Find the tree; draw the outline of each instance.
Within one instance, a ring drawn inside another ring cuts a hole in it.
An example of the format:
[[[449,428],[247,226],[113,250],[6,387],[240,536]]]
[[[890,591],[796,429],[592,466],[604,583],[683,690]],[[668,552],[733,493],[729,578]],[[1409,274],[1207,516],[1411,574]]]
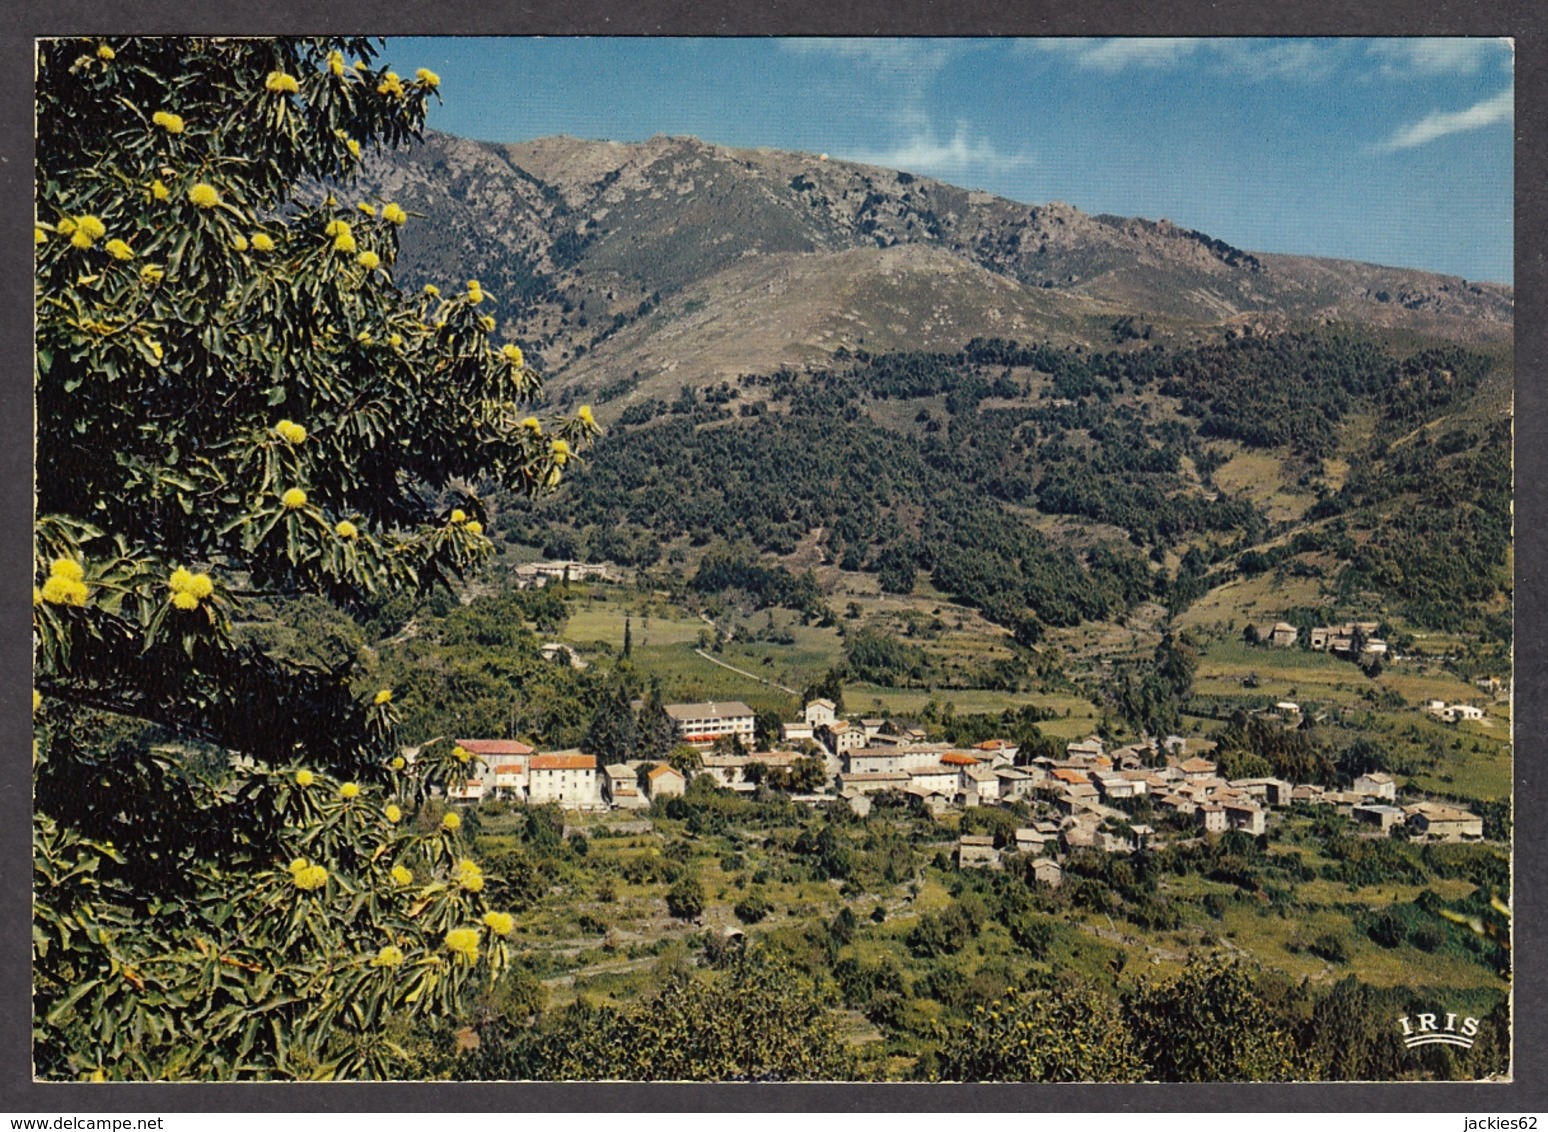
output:
[[[680,878],[667,892],[666,901],[669,914],[678,919],[689,920],[695,919],[704,912],[705,904],[705,894],[702,884],[696,875],[689,873]]]
[[[676,747],[678,734],[676,725],[665,710],[659,682],[653,679],[637,717],[636,732],[636,749],[639,757],[649,759],[663,759]]]
[[[767,751],[776,749],[783,736],[783,722],[779,712],[767,709],[755,713],[755,739],[758,750]]]
[[[1144,1078],[1144,1065],[1115,999],[1083,984],[1077,983],[1052,989],[1022,992],[1013,989],[978,1011],[971,1021],[950,1033],[940,1053],[936,1069],[939,1079],[958,1081],[1136,1081]]]
[[[803,708],[814,699],[827,699],[835,705],[835,711],[841,714],[844,712],[843,686],[844,672],[839,668],[829,668],[820,679],[804,689],[802,696]]]
[[[878,559],[877,566],[880,586],[885,592],[904,594],[911,592],[915,583],[916,571],[915,562],[906,547],[893,545],[882,551]]]
[[[613,688],[602,700],[593,714],[590,726],[582,745],[583,750],[596,756],[603,765],[616,764],[635,757],[638,743],[637,725],[628,690],[623,681],[618,681]]]
[[[383,1038],[416,1018],[462,1017],[505,968],[510,917],[485,907],[481,869],[468,857],[455,813],[426,831],[403,819],[432,786],[467,774],[467,754],[446,741],[425,746],[411,767],[399,755],[393,690],[369,685],[348,664],[291,660],[232,634],[257,598],[281,604],[311,593],[350,610],[441,587],[489,553],[480,501],[466,485],[490,478],[529,494],[556,487],[595,428],[589,413],[546,423],[525,414],[539,381],[515,342],[496,347],[480,284],[407,296],[392,281],[404,210],[397,202],[341,200],[365,153],[416,138],[438,79],[426,70],[407,81],[378,63],[370,40],[118,39],[42,41],[37,58],[36,230],[35,811],[34,1057],[40,1077],[214,1078],[394,1076],[413,1052]]]
[[[542,1027],[491,1033],[474,1055],[458,1059],[452,1070],[459,1079],[505,1079],[572,1080],[596,1077],[602,1065],[608,1077],[627,1080],[758,1081],[843,1080],[854,1078],[854,1064],[841,1035],[839,1019],[828,994],[813,986],[809,977],[782,958],[757,946],[730,952],[723,970],[693,975],[676,973],[658,994],[634,1006],[598,1009],[581,1002],[546,1019]]]
[[[1179,1082],[1287,1080],[1298,1076],[1294,1042],[1276,1025],[1273,1013],[1240,961],[1219,956],[1195,956],[1179,977],[1166,984],[1144,983],[1126,1002],[1126,1014],[1140,1050],[1155,1080]]]

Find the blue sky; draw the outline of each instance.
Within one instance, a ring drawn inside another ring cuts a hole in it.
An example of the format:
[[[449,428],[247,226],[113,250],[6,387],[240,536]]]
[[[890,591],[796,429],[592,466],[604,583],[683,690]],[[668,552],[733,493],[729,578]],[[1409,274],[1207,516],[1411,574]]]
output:
[[[1513,276],[1513,50],[1497,39],[830,39],[419,38],[390,40],[385,57],[400,71],[426,66],[441,74],[444,105],[431,110],[431,127],[484,141],[514,141],[554,134],[635,142],[660,132],[720,143],[807,151],[897,168],[1032,203],[1061,199],[1086,211],[1169,219],[1250,250],[1336,256],[1510,283]]]

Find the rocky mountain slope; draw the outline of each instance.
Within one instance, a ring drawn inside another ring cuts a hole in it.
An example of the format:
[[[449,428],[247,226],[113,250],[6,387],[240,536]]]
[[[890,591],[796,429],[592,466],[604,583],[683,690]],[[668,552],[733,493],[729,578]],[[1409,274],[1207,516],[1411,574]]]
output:
[[[422,218],[405,230],[400,276],[407,284],[477,277],[496,298],[503,330],[540,358],[554,385],[600,389],[623,378],[648,393],[828,358],[834,350],[952,349],[978,335],[1100,346],[1119,335],[1153,327],[1158,333],[1195,336],[1223,326],[1251,332],[1298,322],[1356,322],[1485,343],[1509,339],[1514,314],[1511,288],[1403,269],[1245,251],[1169,222],[1090,215],[1064,204],[1027,205],[897,171],[796,153],[735,149],[661,135],[636,145],[556,137],[498,146],[434,133],[406,152],[380,157],[367,170],[363,188],[399,201]]]

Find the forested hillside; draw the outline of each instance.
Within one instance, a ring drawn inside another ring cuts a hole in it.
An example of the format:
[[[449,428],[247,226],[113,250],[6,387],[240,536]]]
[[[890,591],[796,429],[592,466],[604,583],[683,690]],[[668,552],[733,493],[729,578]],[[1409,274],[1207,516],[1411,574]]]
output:
[[[1510,428],[1502,356],[1453,346],[1402,347],[1362,332],[1322,330],[1240,338],[1192,347],[1157,346],[1100,352],[977,340],[955,354],[856,355],[835,367],[754,375],[665,401],[637,399],[622,413],[595,461],[577,477],[563,511],[544,505],[505,512],[512,536],[637,565],[653,565],[667,546],[683,557],[718,539],[780,557],[814,546],[820,563],[877,574],[884,589],[907,593],[918,578],[977,607],[1030,644],[1044,628],[1118,617],[1149,600],[1177,613],[1225,578],[1277,570],[1315,576],[1331,603],[1360,599],[1417,628],[1462,629],[1508,641]],[[1231,460],[1256,453],[1272,456],[1278,482],[1231,491],[1215,477]],[[1263,488],[1285,488],[1303,496],[1299,515],[1284,520],[1265,504]]]

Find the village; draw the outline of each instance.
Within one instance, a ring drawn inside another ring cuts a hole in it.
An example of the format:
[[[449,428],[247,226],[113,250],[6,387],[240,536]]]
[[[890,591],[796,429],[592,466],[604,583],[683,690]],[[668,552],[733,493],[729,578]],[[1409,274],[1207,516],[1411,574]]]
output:
[[[1081,848],[1123,854],[1159,847],[1166,842],[1237,831],[1257,838],[1268,834],[1278,814],[1295,807],[1327,807],[1351,820],[1366,836],[1445,842],[1482,840],[1484,824],[1479,816],[1450,802],[1401,796],[1395,776],[1377,771],[1361,774],[1343,791],[1271,777],[1226,779],[1211,759],[1189,751],[1190,739],[1175,735],[1110,748],[1097,735],[1066,744],[1063,759],[1043,755],[1018,761],[1019,748],[1009,740],[991,739],[965,749],[931,742],[925,730],[886,719],[840,719],[834,702],[819,698],[807,703],[801,719],[782,724],[783,750],[755,750],[755,712],[742,701],[664,705],[682,744],[697,753],[685,769],[655,759],[604,764],[580,750],[541,752],[519,740],[457,739],[475,773],[447,792],[447,802],[466,806],[490,799],[590,812],[645,810],[657,801],[683,795],[692,779],[704,777],[721,789],[751,794],[775,774],[811,788],[792,799],[810,805],[842,803],[862,817],[883,800],[901,801],[935,817],[972,807],[1015,807],[1028,823],[1014,829],[1014,839],[968,834],[959,837],[955,861],[960,868],[999,867],[1010,852],[1026,857],[1029,877],[1053,887],[1062,883],[1062,857]]]

